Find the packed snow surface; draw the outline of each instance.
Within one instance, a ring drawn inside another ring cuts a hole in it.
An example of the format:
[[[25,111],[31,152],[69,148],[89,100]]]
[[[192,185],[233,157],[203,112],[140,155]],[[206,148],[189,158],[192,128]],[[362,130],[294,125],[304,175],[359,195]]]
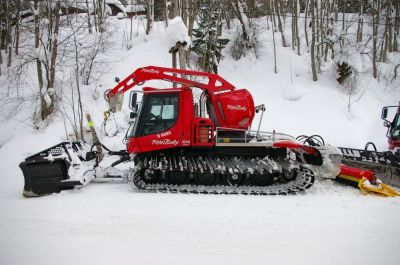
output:
[[[277,264],[333,265],[346,264],[400,264],[399,240],[400,198],[386,198],[363,195],[356,189],[340,185],[330,180],[319,179],[309,191],[295,196],[202,195],[153,193],[141,192],[129,183],[92,183],[84,188],[33,199],[22,198],[23,177],[18,165],[25,157],[65,140],[64,124],[55,118],[49,126],[36,130],[29,125],[30,110],[28,106],[24,113],[16,113],[10,119],[1,121],[0,156],[0,264],[60,265],[67,264]],[[261,128],[267,131],[275,130],[295,135],[306,134],[320,134],[333,145],[363,148],[366,141],[374,141],[381,151],[386,148],[385,130],[380,119],[381,106],[398,104],[399,92],[387,91],[371,78],[365,77],[363,94],[350,99],[351,106],[349,110],[349,96],[338,87],[329,67],[321,74],[318,82],[312,82],[309,70],[309,58],[304,49],[299,57],[289,48],[278,47],[278,73],[274,75],[270,31],[265,31],[266,45],[260,49],[258,59],[251,55],[235,62],[228,54],[229,46],[225,52],[225,57],[220,66],[220,75],[239,88],[245,87],[252,92],[256,104],[265,104],[267,108]],[[128,51],[121,47],[123,33],[128,28],[129,20],[112,20],[114,46],[106,55],[110,62],[96,85],[101,94],[105,89],[112,88],[115,75],[123,78],[139,67],[150,65],[170,67],[169,39],[164,23],[155,23],[150,36],[144,36],[144,22],[138,18],[133,27],[138,34],[133,41],[133,48]],[[85,111],[90,111],[103,143],[113,150],[123,149],[122,139],[126,129],[127,99],[122,113],[114,115],[120,126],[112,129],[118,135],[112,138],[106,137],[100,127],[106,106],[101,97],[89,90],[83,92]],[[172,86],[161,81],[148,82],[145,86],[166,87]]]

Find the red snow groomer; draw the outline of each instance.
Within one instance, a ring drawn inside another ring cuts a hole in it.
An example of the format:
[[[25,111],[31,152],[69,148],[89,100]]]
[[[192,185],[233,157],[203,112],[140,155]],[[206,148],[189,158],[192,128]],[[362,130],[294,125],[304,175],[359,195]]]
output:
[[[374,143],[371,142],[367,143],[364,149],[359,149],[344,147],[338,147],[342,154],[342,165],[340,174],[335,178],[340,181],[355,186],[360,186],[360,184],[363,179],[368,181],[373,184],[377,184],[381,181],[388,184],[400,187],[400,105],[395,106],[385,106],[382,110],[381,117],[384,121],[384,126],[388,128],[387,132],[388,142],[388,147],[389,151],[378,152]],[[302,135],[297,138],[300,142],[314,146],[324,146],[325,144],[323,138],[317,135],[309,136]],[[388,110],[396,107],[396,110],[392,121],[388,120]],[[389,190],[388,186],[382,183],[385,188],[384,195]],[[371,187],[371,191],[376,192],[375,188]],[[394,194],[391,190],[387,194]]]
[[[388,142],[388,147],[389,151],[378,152],[375,145],[371,142],[367,143],[364,149],[358,149],[342,147],[339,147],[343,155],[342,162],[347,165],[353,167],[372,171],[377,177],[386,183],[400,187],[400,105],[396,106],[387,106],[383,107],[381,117],[384,121],[384,126],[388,128],[387,132]],[[387,120],[388,114],[388,110],[396,107],[396,111],[392,121]]]
[[[172,88],[163,89],[148,87],[131,91],[129,104],[133,121],[126,135],[127,149],[115,152],[107,150],[109,155],[119,155],[120,159],[112,164],[115,165],[121,162],[133,162],[134,168],[125,173],[139,189],[179,192],[208,193],[233,193],[274,195],[275,194],[293,194],[311,187],[314,181],[313,169],[333,171],[337,175],[340,170],[340,155],[334,152],[330,153],[329,147],[315,147],[302,144],[289,135],[272,132],[260,132],[260,126],[265,109],[264,105],[254,106],[252,95],[245,89],[238,89],[216,74],[185,70],[148,66],[136,70],[106,93],[106,98],[113,112],[120,110],[124,93],[149,80],[161,80],[175,83]],[[57,153],[49,149],[27,159],[20,165],[23,170],[25,178],[25,195],[32,196],[58,191],[68,187],[64,184],[73,181],[70,186],[87,184],[93,178],[106,175],[98,168],[99,150],[93,151],[93,145],[87,153],[78,143],[64,144],[68,146],[57,147]],[[63,167],[50,177],[46,177],[46,172],[53,167],[58,158]],[[256,112],[261,114],[260,124],[255,132],[250,129]],[[91,163],[90,158],[97,158],[90,173],[78,174]],[[196,87],[201,93],[197,100],[192,94]],[[137,102],[139,92],[142,96],[141,103]],[[46,192],[39,188],[47,184]],[[332,164],[332,158],[337,162]],[[88,177],[92,172],[94,177]]]

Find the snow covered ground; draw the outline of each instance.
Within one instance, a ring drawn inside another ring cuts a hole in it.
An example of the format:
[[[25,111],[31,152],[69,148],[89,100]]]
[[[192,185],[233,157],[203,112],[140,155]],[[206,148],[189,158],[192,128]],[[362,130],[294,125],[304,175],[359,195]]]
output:
[[[0,233],[1,264],[191,264],[391,264],[398,264],[400,257],[398,250],[400,210],[398,198],[381,198],[361,195],[356,189],[336,185],[329,181],[317,183],[307,193],[295,196],[264,197],[260,196],[244,196],[143,193],[124,184],[91,184],[82,190],[63,192],[57,195],[35,199],[24,199],[19,192],[22,185],[21,176],[19,176],[18,185],[2,189],[0,210],[1,214]]]
[[[297,196],[279,196],[273,197],[234,195],[205,195],[150,193],[141,192],[128,183],[92,183],[82,189],[35,199],[22,198],[23,177],[18,165],[25,157],[57,143],[65,138],[64,125],[57,121],[38,131],[15,119],[1,121],[0,174],[0,264],[222,264],[400,264],[400,254],[398,250],[400,234],[400,199],[363,196],[358,190],[337,184],[329,180],[318,180],[310,190]],[[348,111],[348,96],[337,87],[329,67],[321,74],[318,82],[311,82],[308,55],[298,56],[289,48],[278,47],[278,74],[273,73],[272,49],[269,33],[265,33],[265,46],[261,49],[259,58],[250,55],[236,62],[227,55],[220,65],[220,74],[235,86],[248,88],[253,94],[256,104],[265,104],[267,108],[262,125],[262,130],[276,130],[296,136],[302,134],[321,134],[330,144],[362,148],[367,141],[374,141],[382,151],[386,147],[385,129],[380,118],[381,106],[398,104],[400,91],[389,90],[366,76],[362,79],[365,89],[355,99],[359,98]],[[130,51],[121,49],[121,38],[126,20],[113,21],[115,45],[108,55],[113,60],[97,86],[104,90],[114,85],[114,76],[124,77],[139,67],[149,65],[170,66],[170,55],[165,45],[169,40],[162,23],[157,24],[149,37],[143,35],[143,25],[139,23],[139,35]],[[90,112],[99,130],[105,105],[101,97],[95,101],[92,96],[93,91],[84,92],[85,110]],[[115,138],[102,137],[102,141],[112,149],[125,148],[121,142],[126,123]],[[115,116],[120,123],[126,121],[123,113]],[[163,87],[167,85],[159,81],[146,84]]]

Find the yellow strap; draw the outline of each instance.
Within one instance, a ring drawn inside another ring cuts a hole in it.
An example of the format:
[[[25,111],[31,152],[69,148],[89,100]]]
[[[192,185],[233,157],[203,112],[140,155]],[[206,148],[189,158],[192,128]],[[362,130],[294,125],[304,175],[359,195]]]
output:
[[[93,128],[93,121],[88,121],[88,124],[90,128]]]
[[[381,183],[376,186],[369,184],[365,183],[367,179],[366,178],[362,178],[358,185],[358,186],[363,194],[368,194],[370,193],[375,195],[382,196],[391,197],[400,196],[400,193],[396,190],[387,184]]]

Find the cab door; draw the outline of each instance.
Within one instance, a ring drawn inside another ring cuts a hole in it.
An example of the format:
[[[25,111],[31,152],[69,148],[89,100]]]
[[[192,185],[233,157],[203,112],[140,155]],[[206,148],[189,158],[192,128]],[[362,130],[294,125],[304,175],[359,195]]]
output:
[[[170,148],[179,146],[181,144],[182,132],[182,119],[180,113],[180,101],[181,92],[168,93],[145,93],[143,100],[143,105],[133,134],[133,138],[130,138],[128,144],[128,153],[138,153]]]

